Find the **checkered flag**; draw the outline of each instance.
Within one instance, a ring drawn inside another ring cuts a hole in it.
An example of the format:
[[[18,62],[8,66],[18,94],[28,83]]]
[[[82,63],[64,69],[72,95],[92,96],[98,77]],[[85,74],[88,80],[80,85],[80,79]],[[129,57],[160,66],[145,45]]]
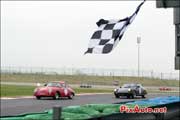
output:
[[[98,27],[98,30],[94,32],[94,33],[91,38],[88,46],[88,50],[84,53],[86,54],[87,53],[106,54],[112,51],[117,45],[121,39],[126,29],[132,22],[136,16],[141,6],[144,4],[145,0],[137,7],[137,8],[135,12],[129,17],[119,20],[107,20],[101,19],[96,23]]]

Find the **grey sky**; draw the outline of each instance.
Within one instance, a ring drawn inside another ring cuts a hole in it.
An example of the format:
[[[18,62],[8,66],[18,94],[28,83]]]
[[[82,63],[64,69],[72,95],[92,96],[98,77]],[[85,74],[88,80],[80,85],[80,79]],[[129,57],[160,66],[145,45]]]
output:
[[[175,40],[173,20],[173,9],[157,9],[154,1],[149,1],[144,4],[137,16],[126,32],[116,48],[109,54],[104,55],[98,54],[91,54],[83,55],[87,49],[90,38],[94,31],[97,27],[95,23],[101,18],[108,19],[120,19],[129,16],[133,13],[140,2],[136,1],[132,2],[128,1],[83,1],[85,2],[79,1],[40,1],[36,2],[30,1],[20,2],[6,1],[1,2],[1,53],[1,66],[16,66],[39,67],[74,67],[107,68],[112,68],[136,70],[137,68],[137,46],[136,39],[138,35],[142,37],[140,61],[141,61],[141,69],[146,70],[152,70],[160,72],[178,72],[174,70],[174,62]]]

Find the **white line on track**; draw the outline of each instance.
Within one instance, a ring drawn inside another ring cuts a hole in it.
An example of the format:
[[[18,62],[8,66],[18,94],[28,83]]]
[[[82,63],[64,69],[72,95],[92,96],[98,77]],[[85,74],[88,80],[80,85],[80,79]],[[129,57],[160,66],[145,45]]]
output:
[[[28,99],[28,98],[36,98],[34,96],[1,97],[0,100],[9,100],[9,99]],[[87,95],[103,95],[103,94],[113,94],[113,93],[81,93],[81,94],[76,94],[76,96],[85,96],[85,95],[87,96]],[[148,93],[148,95],[154,95],[154,94],[168,94],[168,93]],[[170,94],[170,93],[169,93]]]
[[[18,96],[16,97],[1,97],[0,99],[4,100],[15,99],[21,99],[32,98],[36,98],[33,96]],[[76,96],[80,96],[89,95],[96,95],[109,94],[113,94],[111,93],[83,93],[81,94],[76,94]]]

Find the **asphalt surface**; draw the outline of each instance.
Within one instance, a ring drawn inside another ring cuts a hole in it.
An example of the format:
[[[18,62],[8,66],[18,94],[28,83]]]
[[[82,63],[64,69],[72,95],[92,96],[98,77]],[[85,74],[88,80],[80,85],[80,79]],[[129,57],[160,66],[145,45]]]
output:
[[[37,100],[34,98],[30,98],[12,99],[1,99],[1,105],[0,112],[0,116],[9,116],[16,115],[20,114],[27,113],[41,112],[45,110],[52,109],[53,106],[65,106],[76,105],[80,105],[94,103],[114,103],[130,101],[138,100],[142,100],[142,98],[141,97],[137,97],[134,99],[120,98],[119,99],[115,98],[113,94],[103,94],[99,95],[87,95],[75,96],[73,100],[68,100],[70,99],[63,98],[59,100],[53,100],[49,98],[48,98],[41,100]],[[179,94],[177,93],[170,93],[166,94],[160,93],[156,93],[152,94],[148,94],[146,98],[146,99],[151,98],[162,96],[166,96],[175,95],[179,96]]]

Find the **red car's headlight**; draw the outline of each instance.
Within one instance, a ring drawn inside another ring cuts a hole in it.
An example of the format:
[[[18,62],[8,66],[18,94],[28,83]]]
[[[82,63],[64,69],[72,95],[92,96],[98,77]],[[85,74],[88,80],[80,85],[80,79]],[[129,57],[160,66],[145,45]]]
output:
[[[34,93],[38,91],[38,88],[36,88],[35,90],[34,88]]]

